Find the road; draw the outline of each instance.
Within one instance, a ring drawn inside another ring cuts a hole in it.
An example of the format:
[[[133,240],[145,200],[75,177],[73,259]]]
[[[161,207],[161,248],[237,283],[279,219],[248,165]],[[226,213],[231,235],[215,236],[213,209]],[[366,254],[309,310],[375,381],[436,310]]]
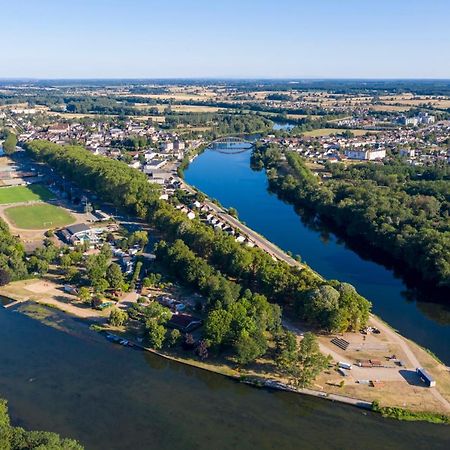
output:
[[[204,202],[221,220],[239,231],[244,235],[245,235],[260,248],[276,259],[283,261],[292,266],[303,268],[303,265],[290,256],[288,255],[274,244],[241,222],[224,211],[224,209],[207,199]],[[189,185],[182,180],[180,180],[182,188],[183,188],[194,194],[196,191]]]

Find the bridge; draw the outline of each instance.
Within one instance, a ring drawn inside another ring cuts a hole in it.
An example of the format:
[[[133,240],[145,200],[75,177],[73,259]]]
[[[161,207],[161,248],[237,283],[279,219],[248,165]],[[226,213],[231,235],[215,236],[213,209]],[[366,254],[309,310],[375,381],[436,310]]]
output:
[[[254,142],[248,140],[242,137],[236,136],[226,136],[215,139],[208,144],[208,148],[209,148],[220,153],[231,154],[236,154],[245,152],[254,147]]]

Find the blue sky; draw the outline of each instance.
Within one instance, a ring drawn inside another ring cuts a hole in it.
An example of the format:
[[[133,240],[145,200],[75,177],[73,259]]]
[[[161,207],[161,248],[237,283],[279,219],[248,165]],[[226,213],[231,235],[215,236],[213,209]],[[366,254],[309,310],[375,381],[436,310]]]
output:
[[[0,77],[77,78],[227,77],[350,78],[450,78],[450,0],[145,0],[0,0],[0,12],[2,27],[2,51],[0,57]]]

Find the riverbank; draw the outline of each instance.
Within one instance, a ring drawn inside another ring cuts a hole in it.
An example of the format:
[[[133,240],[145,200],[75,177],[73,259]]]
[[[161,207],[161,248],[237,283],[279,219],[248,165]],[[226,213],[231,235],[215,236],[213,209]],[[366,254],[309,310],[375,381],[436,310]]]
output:
[[[371,318],[371,324],[379,327],[384,335],[396,336],[401,345],[407,348],[406,353],[410,352],[409,358],[415,360],[411,363],[404,357],[408,361],[407,365],[412,369],[419,364],[435,376],[441,389],[445,387],[445,397],[435,389],[428,389],[419,384],[409,387],[406,380],[399,376],[392,379],[394,369],[372,369],[373,378],[382,378],[388,375],[386,381],[378,380],[379,384],[375,389],[364,384],[356,383],[356,377],[365,375],[358,373],[359,368],[353,367],[349,380],[345,380],[332,368],[319,376],[312,388],[298,389],[289,385],[289,381],[272,369],[268,371],[267,361],[261,360],[245,369],[235,368],[229,360],[225,359],[204,361],[194,358],[182,356],[176,350],[164,351],[157,351],[137,341],[136,336],[128,332],[123,328],[112,328],[107,323],[107,314],[76,304],[63,302],[57,299],[50,300],[44,295],[34,295],[27,290],[27,284],[35,285],[36,280],[28,280],[24,282],[15,282],[12,286],[0,288],[0,295],[8,297],[16,303],[10,303],[10,309],[24,313],[48,325],[59,329],[59,314],[75,317],[88,325],[93,325],[93,330],[116,334],[134,343],[136,347],[172,361],[229,377],[237,381],[260,387],[287,391],[329,400],[365,409],[371,409],[372,402],[376,401],[384,407],[407,409],[417,414],[418,420],[450,413],[447,398],[450,398],[450,374],[424,350],[417,346],[410,350],[410,343],[376,317]],[[342,360],[350,360],[351,352],[347,355],[331,348],[330,336],[319,336],[321,351],[332,356],[335,363]],[[290,328],[301,340],[302,330]],[[55,311],[53,317],[45,312],[48,307]],[[390,347],[389,351],[395,351],[400,355],[401,349]],[[409,369],[408,373],[411,377],[414,373]]]

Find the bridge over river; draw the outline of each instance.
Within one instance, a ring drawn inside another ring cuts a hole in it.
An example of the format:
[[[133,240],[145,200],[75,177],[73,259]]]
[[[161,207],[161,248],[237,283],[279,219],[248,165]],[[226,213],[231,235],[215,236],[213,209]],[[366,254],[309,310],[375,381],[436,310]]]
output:
[[[231,154],[236,154],[246,152],[254,147],[255,143],[249,140],[244,137],[236,136],[225,136],[214,140],[209,143],[208,146],[211,150],[216,151],[220,153]]]

